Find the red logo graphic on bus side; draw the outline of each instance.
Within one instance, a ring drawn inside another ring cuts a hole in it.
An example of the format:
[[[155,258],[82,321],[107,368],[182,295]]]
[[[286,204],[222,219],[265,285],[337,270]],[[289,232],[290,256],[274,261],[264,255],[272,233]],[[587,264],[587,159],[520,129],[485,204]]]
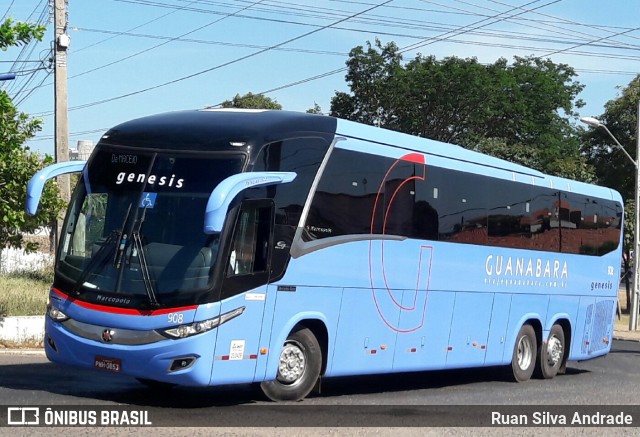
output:
[[[397,332],[412,332],[418,330],[424,325],[433,253],[433,247],[424,245],[419,248],[418,256],[411,258],[419,260],[416,269],[416,284],[413,293],[413,299],[397,299],[389,284],[389,278],[385,266],[385,240],[375,240],[371,239],[369,245],[369,269],[371,289],[375,305],[380,316],[387,326]],[[375,200],[372,214],[370,231],[373,236],[378,223],[376,217],[379,208],[384,208],[384,191],[393,170],[400,162],[411,162],[422,167],[422,174],[409,177],[403,180],[395,189],[383,211],[382,234],[386,234],[391,209],[401,189],[407,184],[413,181],[426,181],[426,168],[424,155],[416,153],[404,155],[390,167],[382,181]],[[373,273],[381,273],[382,277],[375,278]],[[395,313],[399,309],[400,317]],[[383,289],[387,293],[380,293]],[[424,255],[428,250],[428,256]]]

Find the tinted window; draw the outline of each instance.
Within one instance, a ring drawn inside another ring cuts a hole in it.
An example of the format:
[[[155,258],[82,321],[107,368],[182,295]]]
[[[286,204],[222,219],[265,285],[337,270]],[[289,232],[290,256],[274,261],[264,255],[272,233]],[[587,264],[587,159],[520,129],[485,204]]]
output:
[[[272,280],[276,280],[283,275],[289,256],[289,250],[304,206],[319,168],[330,145],[323,138],[295,138],[267,144],[260,151],[253,165],[253,171],[291,171],[298,174],[292,183],[270,186],[251,190],[250,196],[256,198],[268,198],[273,199],[275,206],[274,250],[272,254]]]
[[[444,170],[441,179],[441,186],[437,188],[442,201],[442,206],[439,211],[440,235],[440,240],[474,244],[487,244],[487,214],[486,205],[487,201],[486,178],[474,174],[463,172],[456,172]]]
[[[615,249],[618,245],[621,214],[615,203],[599,199],[594,199],[590,197],[571,193],[563,193],[562,225],[560,229],[562,242],[562,251],[568,253],[578,253],[590,255],[603,255]]]
[[[620,234],[621,205],[600,199],[595,200],[547,188],[443,168],[427,166],[410,161],[354,152],[337,148],[331,156],[314,197],[305,229],[307,239],[319,239],[354,234],[380,234],[404,236],[411,238],[526,249],[594,255],[602,255],[617,248]]]
[[[312,202],[305,228],[310,239],[333,237],[351,234],[380,234],[383,230],[383,221],[384,199],[380,200],[378,194],[384,187],[382,180],[386,172],[385,165],[385,158],[367,154],[359,154],[341,149],[335,149],[323,174]],[[381,201],[379,205],[375,205],[377,200]]]
[[[558,227],[558,211],[557,207],[559,202],[558,193],[544,188],[533,187],[533,194],[530,205],[530,211],[528,227],[531,234],[532,242],[531,248],[535,250],[559,251],[560,247],[560,243]]]
[[[531,189],[528,185],[497,179],[489,179],[488,200],[488,245],[526,249],[531,248],[531,210]]]

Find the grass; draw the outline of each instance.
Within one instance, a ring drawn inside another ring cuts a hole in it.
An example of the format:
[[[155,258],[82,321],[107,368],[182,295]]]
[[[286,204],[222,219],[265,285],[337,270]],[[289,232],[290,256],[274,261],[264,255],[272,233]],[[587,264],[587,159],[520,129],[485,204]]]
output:
[[[44,315],[49,291],[53,280],[53,272],[49,269],[37,271],[28,271],[16,272],[4,275],[0,275],[0,316],[23,316]]]

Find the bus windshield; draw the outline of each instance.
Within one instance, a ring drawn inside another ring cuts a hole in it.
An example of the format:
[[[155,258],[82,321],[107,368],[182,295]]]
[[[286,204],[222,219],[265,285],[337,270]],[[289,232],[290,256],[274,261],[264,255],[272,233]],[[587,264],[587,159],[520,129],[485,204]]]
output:
[[[219,182],[232,175],[241,172],[245,158],[244,154],[214,153],[194,155],[182,152],[157,151],[104,146],[96,152],[84,171],[71,200],[69,213],[62,238],[56,271],[71,284],[71,294],[93,296],[90,300],[107,304],[146,307],[200,303],[208,288],[211,270],[216,261],[219,235],[206,235],[203,230],[205,209],[209,195]]]

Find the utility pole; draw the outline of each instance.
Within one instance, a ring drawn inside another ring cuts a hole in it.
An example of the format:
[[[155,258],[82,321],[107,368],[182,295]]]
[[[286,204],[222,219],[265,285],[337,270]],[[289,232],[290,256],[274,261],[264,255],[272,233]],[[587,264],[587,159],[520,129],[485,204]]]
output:
[[[68,103],[67,80],[67,50],[69,46],[70,39],[67,33],[68,15],[67,8],[69,0],[54,0],[54,65],[55,87],[54,102],[55,122],[55,152],[56,162],[69,161],[68,130]],[[70,180],[68,175],[64,175],[57,178],[57,182],[61,198],[68,204],[70,197]],[[54,242],[57,248],[62,229],[62,219],[57,220]]]

